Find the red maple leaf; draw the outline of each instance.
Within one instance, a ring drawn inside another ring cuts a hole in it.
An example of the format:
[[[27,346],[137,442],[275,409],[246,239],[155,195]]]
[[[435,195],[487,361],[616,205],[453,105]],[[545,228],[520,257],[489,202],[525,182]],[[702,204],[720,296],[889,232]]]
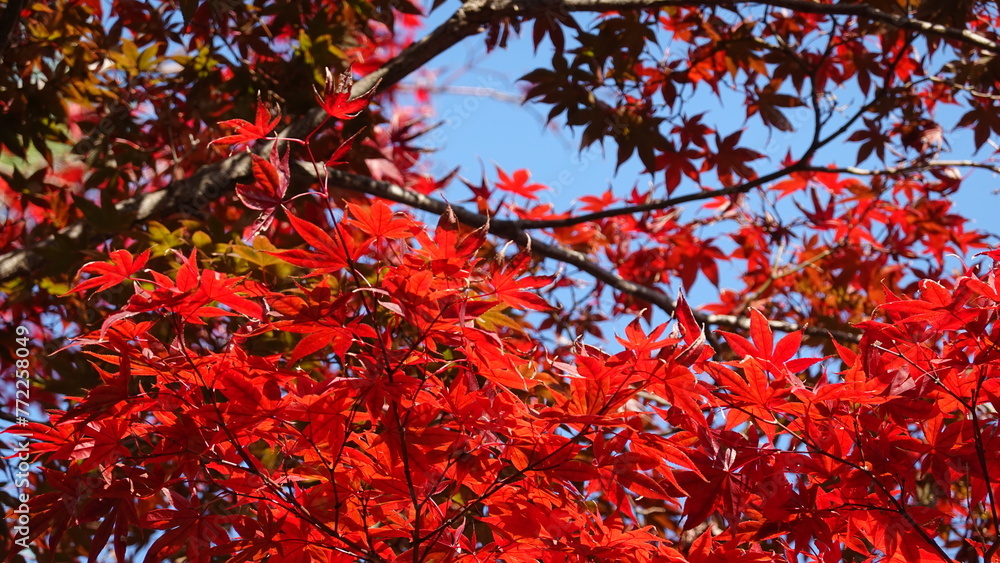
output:
[[[288,186],[288,156],[287,151],[283,159],[274,157],[278,151],[274,151],[270,162],[255,154],[251,154],[252,162],[252,171],[254,182],[249,184],[237,184],[236,189],[238,198],[248,207],[252,209],[266,211],[281,205]]]
[[[367,245],[358,246],[350,235],[345,233],[339,225],[333,236],[318,226],[289,214],[289,220],[294,228],[304,240],[312,246],[314,250],[295,249],[279,252],[269,253],[295,265],[313,269],[312,276],[337,271],[346,266],[350,260],[356,259]]]
[[[351,119],[357,116],[360,112],[369,102],[369,98],[374,92],[378,84],[373,85],[368,91],[352,99],[351,94],[354,81],[350,67],[345,71],[336,76],[330,68],[326,70],[325,86],[323,92],[315,90],[317,100],[322,108],[326,111],[329,116],[344,120]]]
[[[236,134],[213,140],[210,144],[233,145],[250,142],[264,138],[274,129],[280,119],[280,114],[272,118],[265,104],[258,100],[256,108],[256,114],[254,124],[242,119],[233,119],[220,122],[219,125],[236,129]]]
[[[347,219],[348,224],[356,226],[368,235],[376,239],[395,239],[412,237],[411,222],[399,216],[395,216],[389,206],[379,200],[369,207],[364,207],[351,203],[347,204],[351,218]]]
[[[143,251],[138,257],[133,257],[127,250],[116,250],[110,254],[110,264],[106,262],[89,262],[81,268],[80,274],[89,273],[95,273],[99,274],[76,285],[67,295],[99,286],[98,291],[103,291],[118,284],[127,279],[144,267],[149,258],[150,250]]]
[[[738,131],[723,139],[716,135],[717,153],[709,159],[716,167],[717,174],[721,182],[727,186],[734,185],[733,174],[747,180],[756,178],[757,174],[747,163],[764,157],[764,155],[752,149],[737,146],[743,131]]]
[[[531,185],[527,183],[530,176],[529,172],[524,169],[517,170],[513,173],[513,177],[510,176],[497,165],[499,180],[496,184],[497,189],[520,195],[528,199],[537,200],[536,192],[547,189],[544,185],[535,183]]]

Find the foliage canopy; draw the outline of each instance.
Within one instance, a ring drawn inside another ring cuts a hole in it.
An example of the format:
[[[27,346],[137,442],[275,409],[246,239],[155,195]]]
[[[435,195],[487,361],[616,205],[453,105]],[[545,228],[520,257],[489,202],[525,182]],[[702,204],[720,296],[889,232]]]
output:
[[[990,234],[972,228],[951,201],[975,170],[996,172],[994,134],[1000,133],[1000,14],[995,3],[976,0],[764,1],[594,0],[343,1],[187,0],[170,1],[8,0],[0,18],[0,194],[5,204],[0,235],[0,320],[12,344],[0,350],[8,446],[26,434],[34,468],[20,485],[15,450],[6,485],[30,497],[31,526],[17,526],[19,499],[6,493],[5,550],[15,562],[25,546],[41,560],[252,561],[719,561],[998,561],[1000,473],[1000,284]],[[614,188],[581,193],[572,205],[550,203],[545,185],[523,167],[432,174],[433,99],[450,85],[408,79],[465,38],[478,35],[477,48],[492,50],[529,39],[550,63],[523,71],[523,100],[575,134],[582,151],[599,145],[620,165],[639,163],[642,181],[617,176]],[[956,271],[945,264],[951,253],[979,262]],[[34,423],[13,417],[30,394]],[[609,320],[622,320],[623,333],[606,340]]]

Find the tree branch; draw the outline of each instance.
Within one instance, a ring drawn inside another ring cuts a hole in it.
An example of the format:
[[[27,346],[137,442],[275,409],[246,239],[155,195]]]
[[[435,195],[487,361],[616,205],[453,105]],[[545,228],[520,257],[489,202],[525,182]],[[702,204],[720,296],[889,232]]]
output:
[[[134,221],[141,222],[165,215],[172,211],[193,214],[224,192],[232,189],[236,182],[247,179],[250,174],[249,164],[250,158],[245,152],[219,162],[206,165],[189,178],[173,182],[165,189],[139,195],[120,202],[115,207],[117,212],[124,215],[132,215]],[[103,232],[90,230],[94,225],[80,221],[23,249],[8,253],[0,257],[0,282],[37,270],[44,264],[46,252],[67,241],[79,247],[95,246],[97,237],[103,238]]]
[[[745,193],[754,188],[782,177],[803,168],[801,161],[792,165],[745,183],[720,189],[700,192],[672,198],[660,199],[643,204],[624,206],[578,216],[561,219],[543,220],[526,220],[516,222],[521,229],[539,229],[567,227],[611,217],[671,208],[681,204],[725,196]]]
[[[684,203],[743,193],[763,184],[797,171],[842,173],[859,176],[886,176],[946,167],[984,169],[1000,174],[1000,166],[965,160],[943,160],[898,167],[889,167],[882,169],[864,169],[851,166],[845,167],[826,167],[806,165],[799,163],[746,183],[721,189],[705,191],[672,198],[666,198],[639,205],[625,206],[567,218],[546,220],[525,220],[513,222],[521,229],[530,230],[569,227],[602,219],[656,210],[668,209]]]
[[[819,172],[828,172],[846,174],[858,176],[886,176],[924,171],[937,168],[972,168],[988,170],[1000,174],[1000,165],[966,160],[935,160],[927,162],[895,167],[888,167],[880,169],[864,169],[852,166],[842,167],[829,167],[811,166],[803,168],[804,171]]]
[[[602,267],[583,254],[560,246],[541,242],[529,236],[521,226],[521,221],[494,220],[484,215],[459,207],[454,207],[443,201],[429,197],[409,189],[363,176],[329,168],[327,172],[331,184],[341,188],[373,195],[438,215],[447,213],[449,208],[459,222],[476,228],[487,225],[490,233],[516,243],[538,255],[573,266],[621,292],[653,304],[668,314],[673,314],[676,308],[676,302],[657,289],[629,281]],[[832,337],[844,343],[859,343],[859,334],[842,331],[833,331],[781,321],[768,321],[772,329],[784,332],[803,330],[806,335],[828,338]],[[703,325],[709,325],[745,329],[749,329],[749,318],[743,316],[707,314],[695,310],[694,315],[697,321]],[[296,168],[301,172],[315,179],[315,171],[311,163],[299,161]]]
[[[724,7],[739,4],[755,4],[788,9],[799,12],[835,16],[855,16],[895,27],[928,35],[934,35],[968,44],[993,54],[1000,54],[1000,44],[983,36],[968,30],[941,25],[879,10],[866,3],[848,4],[842,2],[827,4],[804,0],[762,0],[750,2],[740,2],[729,0],[718,0],[694,3],[689,1],[669,0],[565,0],[552,4],[560,5],[569,11],[590,11],[595,12],[657,9],[662,7],[699,5]]]

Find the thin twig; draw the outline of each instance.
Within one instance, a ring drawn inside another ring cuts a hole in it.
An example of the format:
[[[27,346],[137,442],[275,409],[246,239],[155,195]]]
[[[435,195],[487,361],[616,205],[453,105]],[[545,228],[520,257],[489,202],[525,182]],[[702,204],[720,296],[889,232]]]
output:
[[[832,167],[810,166],[803,168],[803,171],[840,173],[861,176],[887,176],[919,172],[939,168],[974,168],[987,170],[1000,174],[1000,165],[964,160],[935,160],[922,163],[918,163],[902,166],[877,169],[864,169],[851,166],[843,167]]]

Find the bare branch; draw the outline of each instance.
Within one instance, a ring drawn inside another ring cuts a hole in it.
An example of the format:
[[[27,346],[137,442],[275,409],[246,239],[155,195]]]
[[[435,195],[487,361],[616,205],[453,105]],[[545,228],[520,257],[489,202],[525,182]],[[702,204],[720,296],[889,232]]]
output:
[[[994,164],[965,160],[934,160],[927,162],[895,167],[890,167],[879,169],[864,169],[852,166],[842,167],[832,167],[810,166],[802,169],[806,171],[839,173],[860,176],[887,176],[917,172],[940,168],[974,168],[987,170],[1000,174],[1000,164]]]
[[[840,173],[863,176],[892,175],[946,167],[967,168],[978,168],[1000,173],[1000,165],[996,165],[965,160],[943,160],[898,167],[890,167],[882,169],[863,169],[855,167],[844,167],[836,168],[808,165],[798,163],[746,183],[717,190],[710,190],[677,197],[657,200],[643,204],[619,207],[563,219],[516,221],[517,227],[527,230],[557,228],[562,228],[597,221],[601,219],[670,208],[686,203],[748,192],[754,188],[797,171],[824,172]]]
[[[656,200],[643,204],[619,207],[563,219],[518,221],[518,226],[523,229],[539,229],[567,227],[611,217],[627,215],[649,211],[667,209],[685,203],[744,193],[754,188],[782,177],[802,168],[802,164],[798,163],[745,183],[716,190],[709,190],[677,197]]]

